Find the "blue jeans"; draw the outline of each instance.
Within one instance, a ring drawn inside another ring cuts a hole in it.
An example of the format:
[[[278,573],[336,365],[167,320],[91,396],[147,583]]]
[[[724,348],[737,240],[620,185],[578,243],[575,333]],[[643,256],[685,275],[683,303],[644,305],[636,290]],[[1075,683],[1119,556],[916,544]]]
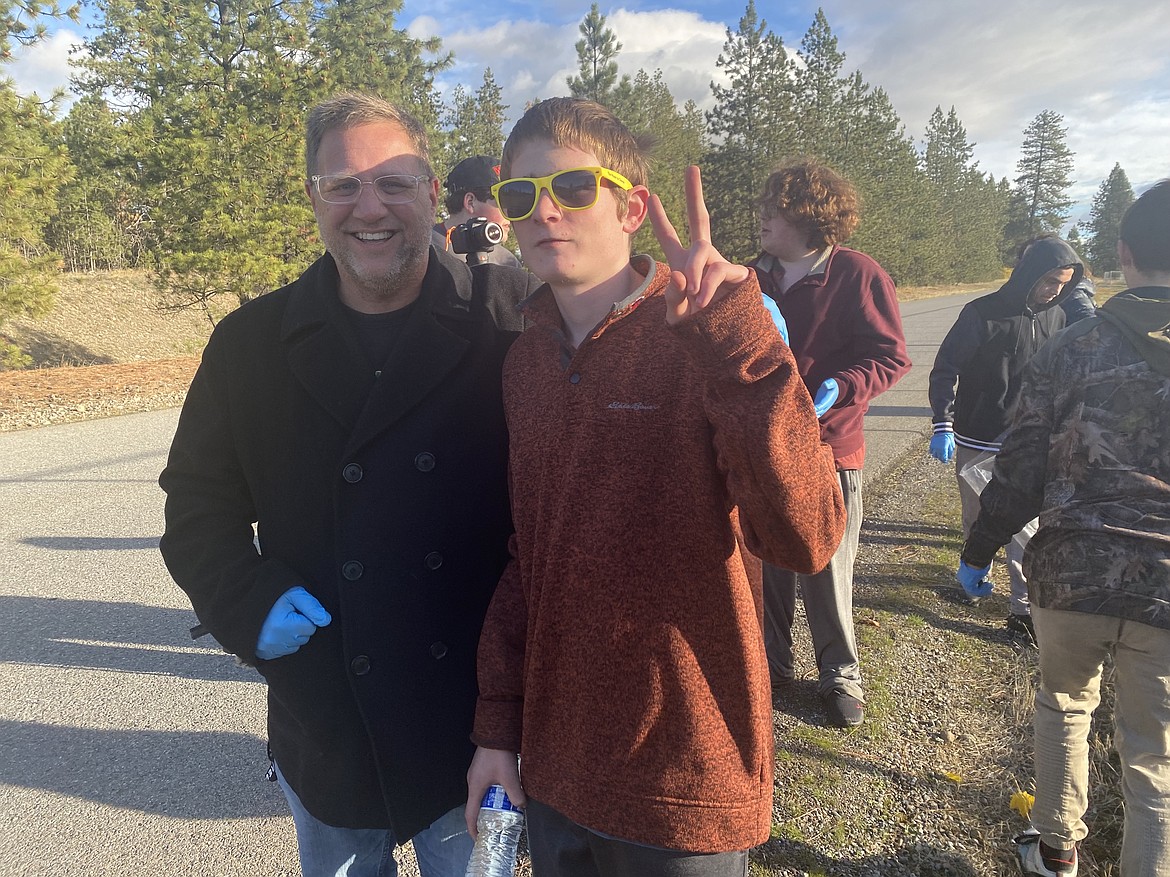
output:
[[[296,830],[303,877],[397,877],[397,866],[392,854],[395,844],[393,833],[387,829],[352,829],[330,826],[318,820],[305,809],[299,798],[288,784],[277,766],[276,776],[291,809]],[[462,806],[450,810],[411,840],[422,877],[464,877],[473,845],[464,820],[464,810]]]

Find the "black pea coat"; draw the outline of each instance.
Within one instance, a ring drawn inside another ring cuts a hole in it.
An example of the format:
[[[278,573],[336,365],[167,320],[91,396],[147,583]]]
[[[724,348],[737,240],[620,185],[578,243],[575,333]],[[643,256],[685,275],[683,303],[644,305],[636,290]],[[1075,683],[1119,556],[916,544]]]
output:
[[[502,360],[516,333],[499,328],[488,307],[492,300],[518,301],[534,284],[523,271],[492,266],[473,275],[463,263],[432,250],[421,297],[410,311],[394,349],[377,376],[364,359],[337,300],[337,266],[327,254],[290,285],[244,305],[217,325],[190,389],[160,484],[167,494],[163,558],[201,621],[224,648],[258,669],[268,682],[270,747],[284,774],[309,811],[325,823],[347,827],[389,827],[401,843],[464,800],[476,687],[474,662],[483,615],[505,563],[511,526],[506,485],[506,433],[500,387]],[[260,627],[277,598],[296,584],[306,587],[334,617],[297,653],[269,661],[256,659],[255,648]]]

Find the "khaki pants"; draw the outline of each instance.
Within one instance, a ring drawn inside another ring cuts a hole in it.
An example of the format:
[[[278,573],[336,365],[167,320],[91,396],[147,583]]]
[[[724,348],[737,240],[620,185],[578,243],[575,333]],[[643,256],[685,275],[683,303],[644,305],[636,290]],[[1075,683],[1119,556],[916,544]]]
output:
[[[1032,607],[1039,644],[1041,685],[1036,694],[1034,726],[1037,795],[1030,819],[1047,845],[1067,849],[1088,834],[1083,818],[1088,804],[1088,738],[1092,713],[1099,704],[1103,662],[1111,654],[1115,665],[1115,747],[1120,757],[1125,818],[1120,874],[1124,877],[1164,877],[1170,873],[1170,631],[1103,615]]]

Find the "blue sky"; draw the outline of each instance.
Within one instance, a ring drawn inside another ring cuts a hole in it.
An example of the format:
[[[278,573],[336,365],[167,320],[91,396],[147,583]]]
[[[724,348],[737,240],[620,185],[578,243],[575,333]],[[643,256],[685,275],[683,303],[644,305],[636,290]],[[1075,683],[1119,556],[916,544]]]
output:
[[[821,6],[846,56],[846,72],[860,69],[868,83],[886,89],[910,136],[918,143],[933,107],[956,107],[982,170],[1014,178],[1023,129],[1042,109],[1063,114],[1075,162],[1073,196],[1079,202],[1072,219],[1086,218],[1091,198],[1117,161],[1138,192],[1170,174],[1170,52],[1166,52],[1166,34],[1170,33],[1170,4],[1139,0],[1069,0],[1061,4],[1031,0],[988,0],[964,5],[934,0],[815,0],[811,2],[761,2],[757,12],[790,48],[795,48]],[[565,78],[576,71],[577,26],[590,7],[588,0],[521,0],[493,5],[452,0],[406,0],[395,24],[420,37],[438,35],[457,63],[439,82],[448,91],[460,82],[474,90],[489,65],[513,116],[532,98],[566,93]],[[661,69],[677,100],[693,99],[703,108],[711,106],[709,82],[719,74],[715,63],[729,28],[735,30],[746,6],[745,2],[631,2],[599,6],[623,46],[618,62],[623,73]],[[71,25],[56,30],[46,45],[22,54],[6,70],[22,91],[46,90],[67,80],[66,52],[82,31]]]

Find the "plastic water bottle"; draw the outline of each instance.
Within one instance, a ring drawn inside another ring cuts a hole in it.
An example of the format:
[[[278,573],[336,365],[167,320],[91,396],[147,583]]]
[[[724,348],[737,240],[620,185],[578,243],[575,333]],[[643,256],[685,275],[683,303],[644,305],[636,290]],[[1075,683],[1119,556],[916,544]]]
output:
[[[502,786],[492,785],[484,795],[477,820],[478,837],[475,843],[465,877],[513,877],[517,860],[519,839],[524,825],[524,814],[512,804]]]

